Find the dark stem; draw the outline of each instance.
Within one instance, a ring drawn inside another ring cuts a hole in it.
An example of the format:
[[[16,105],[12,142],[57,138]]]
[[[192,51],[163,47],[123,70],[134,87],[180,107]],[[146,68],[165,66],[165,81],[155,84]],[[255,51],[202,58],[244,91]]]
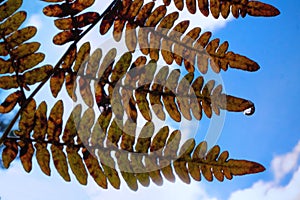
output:
[[[99,21],[114,7],[119,0],[114,0],[107,8],[97,19],[93,24],[92,24],[72,43],[64,54],[59,60],[55,66],[53,72],[48,74],[48,75],[45,79],[45,80],[40,83],[37,87],[26,100],[16,114],[8,126],[3,134],[0,139],[0,145],[3,143],[9,134],[12,128],[16,122],[19,117],[21,113],[26,107],[28,104],[33,98],[40,90],[51,77],[59,68],[64,59],[77,44]]]

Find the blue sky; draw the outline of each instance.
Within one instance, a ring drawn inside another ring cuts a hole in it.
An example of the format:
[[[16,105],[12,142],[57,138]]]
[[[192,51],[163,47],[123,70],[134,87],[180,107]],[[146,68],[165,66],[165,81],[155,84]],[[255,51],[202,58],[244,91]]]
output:
[[[268,169],[264,172],[256,175],[237,177],[230,181],[208,183],[204,181],[199,183],[194,182],[190,185],[186,185],[178,181],[174,184],[165,182],[163,187],[157,187],[152,184],[150,188],[142,188],[136,193],[129,191],[125,183],[119,192],[111,189],[107,191],[97,188],[90,178],[88,186],[81,186],[74,181],[66,184],[57,174],[52,165],[52,177],[47,177],[40,172],[36,162],[33,171],[28,175],[16,161],[9,170],[0,172],[0,195],[3,200],[26,199],[41,199],[42,195],[46,194],[46,199],[109,199],[116,199],[122,197],[127,197],[133,199],[161,199],[162,195],[168,198],[178,199],[182,198],[192,200],[218,200],[253,199],[264,200],[285,199],[289,200],[300,199],[300,193],[295,186],[300,183],[300,165],[299,161],[300,149],[300,128],[299,117],[300,87],[298,83],[300,71],[300,57],[298,47],[300,43],[299,37],[300,31],[300,14],[298,10],[300,6],[300,2],[295,0],[287,1],[268,0],[264,2],[274,5],[282,12],[280,16],[273,18],[256,18],[248,16],[246,18],[232,19],[225,21],[214,21],[206,19],[206,23],[200,18],[198,13],[194,16],[186,14],[184,17],[195,19],[193,25],[203,27],[207,30],[213,30],[213,38],[219,38],[223,41],[229,41],[229,50],[245,55],[259,63],[261,68],[258,72],[250,73],[230,69],[226,72],[221,74],[227,93],[249,99],[255,103],[256,111],[254,115],[248,117],[240,113],[227,113],[222,133],[217,143],[221,146],[221,150],[229,150],[231,158],[249,159],[260,162]],[[26,23],[39,26],[41,30],[34,39],[42,43],[41,51],[48,53],[45,63],[55,64],[65,47],[56,47],[51,44],[53,34],[58,32],[52,26],[52,19],[44,17],[41,13],[42,6],[46,3],[39,2],[34,5],[27,1],[23,8],[30,11]],[[108,0],[97,4],[103,7]],[[91,34],[88,39],[93,38]]]

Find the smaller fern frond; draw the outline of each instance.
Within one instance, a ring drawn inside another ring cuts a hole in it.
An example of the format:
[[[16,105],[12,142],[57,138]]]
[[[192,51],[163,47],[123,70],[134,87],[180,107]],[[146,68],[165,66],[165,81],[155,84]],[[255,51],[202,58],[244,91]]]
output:
[[[204,74],[207,72],[209,60],[213,70],[218,74],[222,68],[225,72],[229,67],[249,71],[255,71],[259,69],[259,65],[252,60],[244,56],[228,51],[229,42],[220,43],[220,39],[214,39],[210,41],[211,36],[211,32],[205,32],[200,35],[201,29],[198,27],[194,28],[185,34],[189,26],[189,21],[187,20],[174,25],[179,15],[177,11],[166,15],[167,11],[166,6],[160,6],[151,11],[154,7],[154,2],[143,5],[141,1],[122,1],[123,4],[117,5],[102,19],[100,26],[100,33],[104,34],[113,26],[113,35],[116,41],[120,40],[124,31],[125,33],[125,40],[127,48],[130,52],[134,52],[138,45],[142,53],[146,55],[150,55],[151,59],[158,60],[160,51],[163,58],[167,64],[172,64],[174,60],[178,65],[182,65],[183,61],[187,71],[194,72],[194,66],[197,64],[199,71]]]
[[[256,173],[263,171],[264,167],[257,163],[249,161],[228,159],[229,155],[227,151],[220,153],[220,146],[215,146],[207,153],[207,144],[203,142],[197,145],[194,139],[187,140],[180,146],[181,133],[177,130],[171,132],[167,126],[160,128],[155,134],[153,122],[147,122],[138,134],[136,124],[128,119],[124,124],[118,118],[113,118],[111,109],[107,109],[96,118],[94,111],[90,108],[83,112],[82,107],[78,104],[74,109],[62,130],[62,115],[64,107],[62,101],[58,101],[51,110],[47,119],[47,105],[43,102],[36,108],[35,101],[31,101],[25,109],[20,121],[19,130],[15,132],[15,137],[6,139],[4,143],[5,147],[2,153],[4,166],[8,168],[11,162],[20,154],[22,165],[27,172],[31,171],[33,155],[36,151],[36,158],[41,169],[46,175],[50,175],[50,163],[51,157],[58,172],[64,180],[70,181],[69,166],[79,183],[86,185],[89,173],[100,187],[107,188],[109,182],[114,188],[120,188],[121,176],[130,188],[137,191],[139,183],[144,186],[148,186],[151,181],[158,185],[162,185],[164,178],[173,182],[176,178],[175,173],[184,183],[190,183],[192,177],[196,181],[201,181],[201,173],[207,181],[212,181],[214,176],[217,180],[231,179],[235,176]],[[23,130],[24,125],[32,128]]]
[[[30,26],[19,29],[26,19],[27,15],[26,11],[17,11],[22,4],[22,0],[13,1],[9,0],[0,5],[1,14],[0,15],[0,57],[1,55],[0,62],[1,67],[0,72],[1,75],[0,80],[0,88],[7,90],[20,88],[16,91],[12,91],[0,106],[0,113],[8,113],[18,104],[22,106],[26,99],[24,89],[30,90],[29,86],[43,81],[47,75],[47,74],[52,72],[52,66],[48,65],[40,67],[35,67],[44,60],[45,56],[43,53],[37,52],[40,47],[40,43],[36,42],[26,42],[34,37],[37,31],[36,27]]]
[[[160,120],[165,120],[165,110],[173,120],[180,122],[182,116],[188,120],[192,120],[191,111],[197,120],[201,120],[203,111],[209,119],[213,113],[220,115],[220,110],[224,110],[236,112],[241,112],[250,109],[252,115],[254,111],[254,104],[248,100],[224,94],[221,85],[215,86],[215,81],[211,80],[205,83],[203,76],[194,77],[194,73],[190,72],[180,79],[181,73],[178,69],[170,71],[168,66],[157,69],[156,61],[152,60],[147,63],[146,57],[141,56],[133,60],[133,55],[128,52],[124,54],[115,63],[116,50],[112,49],[102,58],[102,50],[98,49],[89,57],[86,51],[86,59],[75,74],[79,77],[73,81],[72,92],[73,96],[78,86],[80,97],[87,106],[91,108],[97,103],[98,107],[103,108],[111,107],[117,119],[122,119],[126,115],[132,120],[136,122],[138,113],[137,109],[148,122],[152,120],[152,110]],[[87,43],[86,50],[89,51],[89,46]]]
[[[227,0],[185,0],[187,1],[181,0],[173,0],[174,4],[177,9],[181,11],[186,6],[188,10],[191,14],[195,14],[197,10],[197,4],[199,10],[204,16],[208,16],[211,13],[213,17],[217,19],[220,15],[225,19],[230,15],[230,11],[234,17],[237,18],[240,16],[244,18],[247,14],[251,16],[271,17],[276,16],[280,14],[279,10],[273,6],[259,1],[245,0],[237,0],[233,1]],[[167,0],[163,2],[167,6],[169,6],[171,2],[170,0]]]

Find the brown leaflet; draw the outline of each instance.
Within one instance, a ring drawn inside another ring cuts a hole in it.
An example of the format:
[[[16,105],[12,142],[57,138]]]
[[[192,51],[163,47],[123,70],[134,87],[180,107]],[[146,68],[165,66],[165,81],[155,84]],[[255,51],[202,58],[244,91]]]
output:
[[[63,150],[62,146],[59,146],[51,145],[52,158],[54,162],[55,167],[60,175],[64,180],[68,182],[71,181],[70,176],[68,172],[68,166],[67,159]]]
[[[1,58],[0,59],[0,66],[1,66],[0,70],[0,74],[13,73],[14,71],[14,69],[11,63],[11,62],[10,58],[9,60],[5,60]]]
[[[55,35],[53,39],[53,43],[57,45],[63,45],[71,41],[72,41],[76,40],[82,31],[83,30],[79,30],[77,29],[75,30],[66,30]]]
[[[68,163],[73,173],[80,184],[85,185],[87,184],[87,177],[88,175],[84,165],[81,157],[78,153],[78,148],[72,147],[67,147],[66,149],[68,161]]]
[[[12,33],[18,29],[25,20],[27,15],[26,12],[22,11],[20,11],[9,17],[4,23],[0,24],[0,36],[3,37],[8,35]]]
[[[36,52],[39,48],[41,44],[37,42],[31,42],[29,43],[25,43],[18,46],[18,47],[11,50],[11,56],[12,54],[14,59],[19,59],[32,54]]]
[[[23,74],[23,76],[21,76],[21,79],[24,84],[31,85],[36,84],[36,83],[44,81],[47,76],[52,72],[53,68],[51,65],[45,65],[45,66],[38,68],[36,68]]]
[[[45,56],[43,53],[34,53],[22,58],[19,60],[18,71],[21,73],[25,71],[34,67],[40,63],[44,60]]]
[[[22,0],[9,0],[7,1],[0,6],[0,21],[2,21],[6,18],[13,14],[22,4]]]
[[[87,168],[90,174],[93,178],[96,183],[101,187],[105,189],[107,189],[107,179],[104,173],[102,168],[101,168],[97,159],[92,155],[91,156],[90,152],[85,148],[82,149],[83,157],[84,161]]]
[[[21,149],[20,150],[20,159],[22,164],[25,171],[29,173],[31,171],[32,167],[32,158],[34,153],[34,149],[32,143],[28,143],[23,141],[21,141],[17,144],[19,145]]]
[[[78,104],[73,110],[68,119],[64,128],[64,131],[62,139],[65,143],[72,144],[74,144],[74,136],[75,138],[78,134],[77,129],[78,131],[78,127],[81,117],[82,108],[81,104]]]
[[[150,101],[153,111],[157,116],[159,119],[164,120],[165,120],[165,113],[163,107],[163,105],[161,99],[163,91],[169,71],[169,67],[167,66],[165,66],[161,68],[155,77],[151,89],[154,93],[150,93],[149,96]]]
[[[0,113],[8,113],[13,110],[16,105],[20,100],[22,96],[22,95],[21,91],[17,91],[13,93],[8,96],[0,106]]]
[[[182,145],[179,152],[179,156],[178,160],[175,160],[173,164],[176,173],[182,181],[188,184],[190,183],[190,178],[186,164],[188,163],[183,159],[189,157],[195,146],[195,140],[193,139],[189,139]]]
[[[36,107],[36,103],[34,99],[32,99],[28,104],[21,114],[21,118],[19,122],[19,130],[14,133],[18,136],[26,138],[30,138],[30,132],[33,130],[34,126],[34,122]]]
[[[63,120],[62,118],[64,110],[63,104],[62,100],[58,100],[51,110],[48,121],[47,135],[47,139],[50,141],[55,142],[59,142],[60,140],[59,138],[61,134],[62,130],[62,126]],[[58,150],[59,149],[55,149],[56,153]]]
[[[30,39],[35,35],[37,31],[36,27],[32,26],[29,26],[14,32],[13,34],[6,38],[6,42],[7,42],[9,48],[11,49],[17,46],[18,46],[24,42]]]
[[[53,75],[50,80],[50,88],[53,96],[56,98],[61,89],[63,84],[65,80],[65,72],[61,70],[57,71],[53,74]]]
[[[48,150],[47,149],[47,144],[43,143],[36,142],[34,146],[35,146],[36,152],[36,158],[42,172],[47,175],[50,176],[51,172],[50,165],[50,154]]]
[[[17,157],[18,151],[18,143],[13,140],[9,140],[9,139],[4,142],[5,147],[2,152],[2,161],[3,165],[5,168],[9,168],[10,165],[13,160]]]
[[[196,96],[189,97],[189,92],[188,87],[189,89],[194,77],[194,73],[187,73],[189,74],[185,75],[179,83],[177,88],[177,92],[176,97],[178,106],[182,114],[186,119],[191,120],[192,118],[190,112],[190,103],[189,99]]]
[[[47,132],[47,105],[45,101],[43,101],[38,107],[35,113],[35,122],[34,129],[33,138],[39,141],[40,140],[44,140]]]
[[[170,74],[166,82],[166,85],[164,89],[163,101],[165,106],[165,108],[169,114],[171,118],[178,122],[182,121],[181,120],[181,115],[175,102],[175,92],[177,87],[180,74],[180,71],[178,70],[173,70]]]

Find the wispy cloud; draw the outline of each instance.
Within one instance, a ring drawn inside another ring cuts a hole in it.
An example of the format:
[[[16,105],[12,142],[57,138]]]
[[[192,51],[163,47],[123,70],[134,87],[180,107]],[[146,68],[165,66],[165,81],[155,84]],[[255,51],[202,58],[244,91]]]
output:
[[[39,14],[34,14],[30,16],[26,24],[26,26],[34,26],[39,30],[43,27],[42,16]]]
[[[300,140],[292,151],[283,155],[275,156],[271,163],[271,167],[273,170],[274,175],[274,179],[267,182],[263,181],[259,181],[253,184],[253,186],[249,188],[233,192],[228,200],[241,200],[239,199],[248,200],[253,200],[251,199],[260,200],[279,200],[283,199],[288,200],[296,200],[300,199],[300,192],[299,188],[300,178],[300,166],[297,167],[299,157],[300,153]],[[292,177],[289,182],[285,185],[281,185],[280,182],[286,175],[292,173]]]
[[[273,160],[271,165],[274,172],[274,174],[276,182],[278,182],[287,174],[297,167],[297,162],[300,155],[300,140],[297,145],[294,147],[293,151],[288,153],[284,155],[276,156]]]
[[[178,180],[176,183],[172,183],[165,181],[163,186],[157,186],[152,183],[149,185],[151,186],[146,188],[141,186],[137,192],[130,191],[124,182],[120,190],[110,189],[104,191],[95,185],[91,185],[88,189],[89,199],[92,200],[121,199],[119,198],[126,199],[137,200],[144,199],[142,200],[165,199],[174,199],[197,200],[217,200],[216,198],[212,198],[206,193],[204,189],[200,187],[198,183],[194,182],[188,185]]]

